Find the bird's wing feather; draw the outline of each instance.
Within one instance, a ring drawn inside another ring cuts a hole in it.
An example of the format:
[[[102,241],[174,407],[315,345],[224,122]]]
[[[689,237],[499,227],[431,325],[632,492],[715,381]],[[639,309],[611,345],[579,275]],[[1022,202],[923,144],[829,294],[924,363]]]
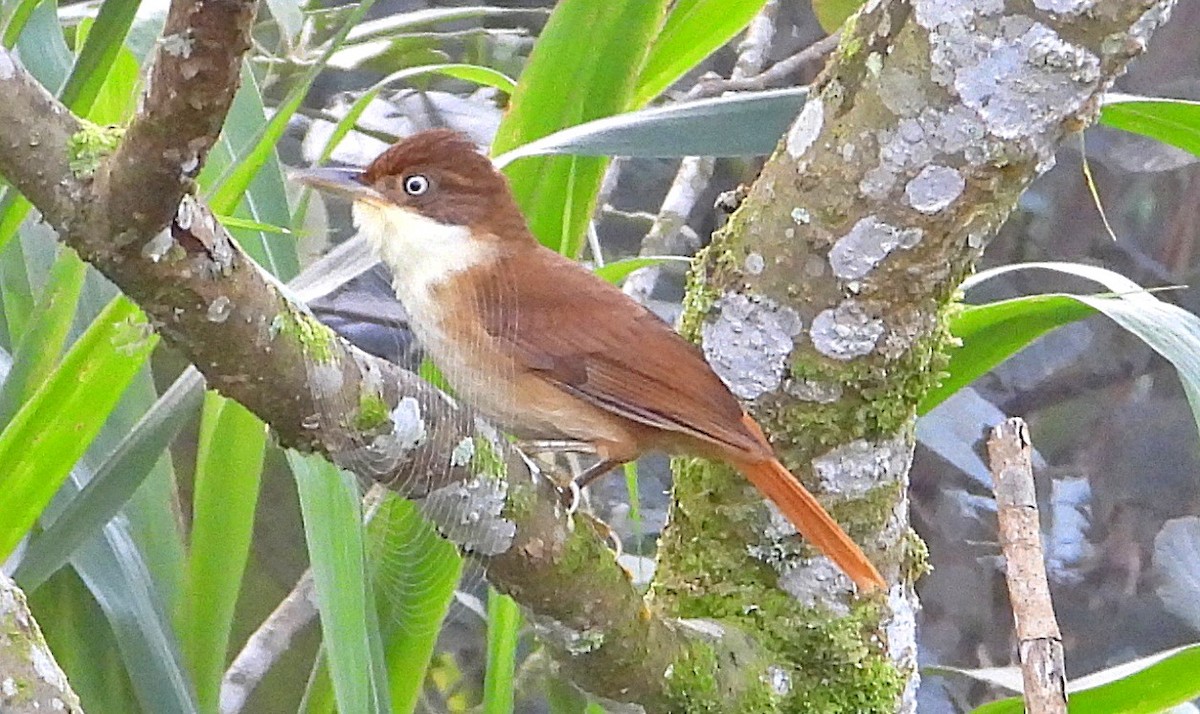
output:
[[[709,366],[698,349],[674,332],[669,325],[614,287],[577,264],[549,250],[538,250],[536,260],[521,259],[521,269],[542,271],[541,280],[524,280],[503,262],[491,279],[502,282],[485,288],[491,299],[482,300],[485,331],[511,347],[519,363],[570,393],[631,420],[743,451],[755,452],[762,447],[742,426],[742,408]],[[569,290],[554,275],[571,275]]]

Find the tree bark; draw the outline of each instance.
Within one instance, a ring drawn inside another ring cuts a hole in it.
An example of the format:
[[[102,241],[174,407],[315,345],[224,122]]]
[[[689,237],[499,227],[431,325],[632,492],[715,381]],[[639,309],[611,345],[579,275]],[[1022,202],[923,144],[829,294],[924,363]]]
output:
[[[1168,15],[1168,1],[984,2],[872,1],[843,28],[841,44],[805,106],[728,225],[696,262],[685,314],[685,331],[700,341],[711,363],[769,432],[785,463],[817,493],[895,585],[885,596],[852,598],[847,580],[797,538],[744,482],[724,468],[693,460],[678,462],[675,497],[653,593],[657,604],[680,615],[719,617],[753,634],[776,655],[762,681],[785,684],[779,711],[848,712],[915,711],[917,686],[914,579],[927,568],[924,546],[909,526],[907,492],[916,404],[941,371],[954,342],[946,327],[957,287],[1028,184],[1052,165],[1059,142],[1095,119],[1102,94]]]

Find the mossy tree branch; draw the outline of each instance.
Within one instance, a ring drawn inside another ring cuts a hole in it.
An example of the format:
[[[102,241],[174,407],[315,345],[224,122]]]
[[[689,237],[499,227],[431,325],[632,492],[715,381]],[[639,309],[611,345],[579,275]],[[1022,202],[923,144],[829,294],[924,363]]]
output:
[[[773,705],[782,712],[914,711],[916,675],[913,578],[924,569],[924,548],[909,526],[906,492],[916,405],[937,374],[953,341],[945,328],[956,290],[1025,187],[1050,166],[1061,139],[1094,120],[1103,93],[1168,15],[1170,0],[1045,2],[874,0],[843,28],[839,50],[738,212],[697,262],[684,327],[701,342],[711,362],[770,433],[784,460],[826,503],[896,584],[885,598],[858,601],[849,595],[848,581],[765,512],[760,496],[729,471],[696,461],[679,464],[674,505],[654,587],[655,600],[679,615],[723,618],[752,633],[776,655],[763,681],[786,681],[789,693]]]

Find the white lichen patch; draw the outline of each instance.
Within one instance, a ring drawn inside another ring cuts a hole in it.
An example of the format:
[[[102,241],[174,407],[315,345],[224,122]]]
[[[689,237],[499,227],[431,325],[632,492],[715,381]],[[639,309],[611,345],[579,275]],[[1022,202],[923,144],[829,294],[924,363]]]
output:
[[[869,354],[874,348],[885,329],[881,320],[870,315],[862,305],[853,299],[847,299],[834,308],[825,309],[815,317],[810,330],[811,341],[818,352],[834,359],[848,360]]]
[[[752,275],[757,275],[761,274],[765,267],[765,260],[761,253],[752,252],[744,258],[743,266],[746,273]]]
[[[516,531],[515,523],[502,517],[507,491],[507,483],[501,479],[477,477],[466,481],[456,482],[433,491],[420,501],[421,513],[437,527],[440,533],[466,551],[485,556],[494,556],[506,551],[511,547]]]
[[[211,322],[216,323],[222,323],[226,321],[232,312],[232,305],[231,301],[227,296],[219,295],[210,302],[206,311],[206,319]]]
[[[426,436],[426,425],[421,413],[420,406],[416,399],[410,396],[402,398],[390,414],[393,425],[392,433],[381,437],[391,439],[395,448],[399,450],[406,451],[413,449],[422,443]]]
[[[965,188],[965,179],[959,171],[951,167],[935,165],[925,166],[925,168],[905,186],[905,194],[910,206],[921,213],[932,215],[948,207],[961,196]]]
[[[170,230],[164,229],[144,244],[141,251],[141,255],[146,259],[154,263],[157,263],[164,259],[175,243]]]
[[[842,279],[856,279],[864,277],[896,248],[910,248],[918,244],[924,233],[920,228],[899,228],[886,223],[871,215],[859,220],[846,235],[836,241],[829,254],[829,260],[835,275]]]
[[[165,36],[161,38],[160,42],[163,52],[171,56],[184,59],[189,59],[194,49],[195,39],[190,36],[191,29],[184,31],[187,33],[177,33]]]
[[[788,358],[794,348],[794,339],[802,330],[802,321],[796,312],[767,298],[751,298],[741,294],[728,293],[714,304],[714,317],[701,327],[701,344],[707,361],[735,395],[744,400],[751,400],[778,388],[786,371]]]
[[[806,209],[801,207],[797,207],[792,209],[790,216],[795,223],[799,225],[808,225],[811,221],[811,213]]]
[[[916,692],[920,682],[917,657],[916,618],[919,602],[912,590],[903,584],[895,584],[888,591],[888,605],[890,613],[885,622],[886,650],[890,658],[901,671],[909,673],[902,702],[915,702]]]
[[[843,386],[837,382],[828,382],[809,379],[789,379],[785,385],[785,392],[801,400],[822,404],[837,402],[843,395]]]
[[[12,677],[7,677],[0,681],[0,695],[11,698],[16,696],[19,691],[19,689],[15,681]]]
[[[785,697],[791,692],[792,686],[792,682],[790,672],[786,669],[777,665],[769,665],[762,676],[763,683],[767,685],[771,693],[779,697]]]
[[[451,453],[450,462],[452,466],[457,467],[467,466],[474,456],[475,450],[474,440],[470,437],[463,437],[454,448]]]
[[[1173,0],[1163,0],[1150,7],[1131,27],[1127,37],[1124,33],[1117,33],[1113,36],[1104,40],[1105,51],[1120,51],[1111,48],[1123,46],[1127,40],[1131,40],[1139,51],[1144,51],[1150,38],[1154,31],[1169,19],[1174,2]]]
[[[812,460],[813,473],[820,479],[822,490],[851,497],[861,497],[880,485],[891,482],[906,472],[912,457],[912,445],[903,436],[888,440],[876,442],[859,439],[838,447]]]
[[[1065,41],[1052,29],[1025,16],[1009,16],[983,22],[980,17],[991,13],[979,7],[960,7],[960,1],[922,0],[916,3],[917,21],[930,31],[931,55],[934,81],[955,90],[965,105],[975,111],[991,133],[1003,139],[1038,138],[1057,124],[1078,111],[1097,89],[1100,78],[1100,60],[1088,49]],[[956,17],[949,14],[949,7],[954,7]]]
[[[0,80],[7,81],[13,79],[16,74],[16,65],[11,54],[5,50],[0,50]]]
[[[830,597],[834,593],[849,593],[853,588],[852,582],[834,562],[825,556],[799,561],[793,560],[784,564],[780,570],[778,583],[780,588],[797,600],[803,607],[820,608],[835,616],[844,616],[850,613],[849,605],[844,598]]]
[[[1038,9],[1042,11],[1057,14],[1071,16],[1083,14],[1095,6],[1097,0],[1033,0],[1033,5]]]
[[[824,108],[822,100],[818,97],[810,97],[799,115],[787,134],[786,143],[786,149],[791,157],[798,159],[811,147],[823,127],[824,119]]]

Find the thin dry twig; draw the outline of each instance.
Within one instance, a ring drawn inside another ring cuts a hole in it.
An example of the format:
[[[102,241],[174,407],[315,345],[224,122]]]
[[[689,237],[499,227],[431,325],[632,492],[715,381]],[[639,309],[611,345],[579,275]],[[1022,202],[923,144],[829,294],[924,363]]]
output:
[[[1066,680],[1061,634],[1055,617],[1046,574],[1031,461],[1031,442],[1026,424],[1021,418],[1011,418],[995,428],[987,444],[998,510],[1000,542],[1006,564],[1006,576],[1017,636],[1020,664],[1023,676],[1026,710],[1032,714],[1063,714],[1067,711]]]

